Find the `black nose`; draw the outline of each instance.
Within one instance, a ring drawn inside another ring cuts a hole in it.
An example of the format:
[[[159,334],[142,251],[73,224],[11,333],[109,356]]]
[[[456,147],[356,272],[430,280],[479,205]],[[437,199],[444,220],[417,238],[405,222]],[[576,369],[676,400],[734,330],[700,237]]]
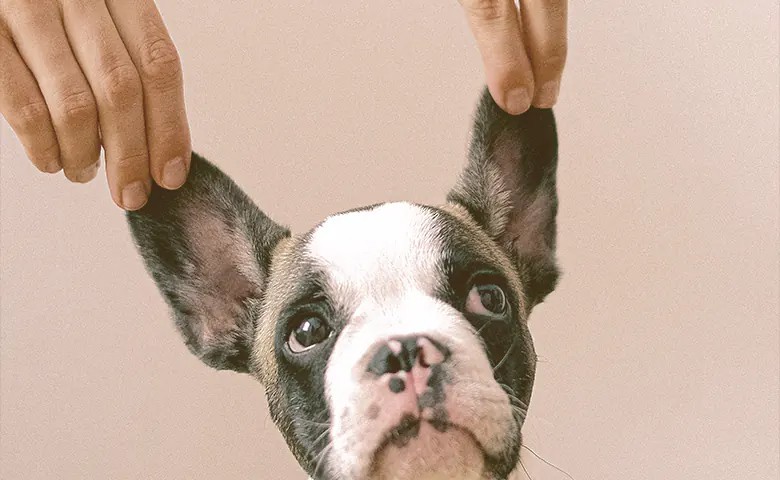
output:
[[[407,336],[392,338],[380,346],[368,364],[368,371],[378,376],[397,373],[401,371],[409,372],[417,362],[423,369],[444,362],[449,357],[450,353],[446,347],[426,336]]]

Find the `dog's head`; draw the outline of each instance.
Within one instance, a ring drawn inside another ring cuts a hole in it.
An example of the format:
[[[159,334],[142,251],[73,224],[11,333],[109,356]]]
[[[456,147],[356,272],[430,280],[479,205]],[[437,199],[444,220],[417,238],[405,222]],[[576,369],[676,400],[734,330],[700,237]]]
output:
[[[315,479],[507,478],[518,466],[522,427],[532,391],[536,359],[526,320],[532,308],[554,289],[559,274],[555,263],[557,135],[552,111],[533,109],[518,117],[505,114],[485,91],[478,107],[466,167],[444,206],[434,207],[405,203],[386,203],[332,215],[303,235],[295,236],[261,212],[227,176],[195,154],[188,183],[176,192],[156,188],[146,208],[128,215],[131,230],[148,269],[172,309],[176,324],[190,350],[211,367],[250,373],[265,386],[272,416],[301,465]]]

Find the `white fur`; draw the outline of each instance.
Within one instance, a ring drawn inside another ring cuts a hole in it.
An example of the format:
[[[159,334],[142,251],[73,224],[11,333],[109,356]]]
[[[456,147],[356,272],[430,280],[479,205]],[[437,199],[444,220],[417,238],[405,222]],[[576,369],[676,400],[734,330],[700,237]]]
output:
[[[309,255],[327,271],[332,288],[339,296],[338,300],[351,302],[358,298],[374,298],[380,305],[393,296],[410,289],[432,292],[441,250],[441,244],[432,214],[424,208],[403,202],[385,204],[370,210],[353,212],[330,217],[314,231],[308,245]]]
[[[326,271],[328,295],[352,313],[332,352],[326,372],[325,386],[331,417],[331,464],[336,468],[336,478],[347,480],[368,478],[370,463],[388,430],[397,424],[407,407],[374,377],[365,372],[375,346],[395,336],[426,335],[447,345],[452,353],[447,365],[454,381],[445,388],[450,421],[471,433],[487,451],[494,453],[502,448],[507,436],[517,434],[508,398],[493,378],[492,369],[474,329],[459,311],[434,296],[439,281],[443,249],[435,217],[429,210],[406,203],[392,203],[367,211],[352,212],[331,217],[315,230],[308,246],[308,255]],[[426,478],[426,473],[446,473],[448,477],[481,479],[481,453],[470,436],[452,429],[442,435],[429,427],[406,448],[386,447],[379,457],[375,478]],[[378,409],[379,413],[373,419],[367,412]]]

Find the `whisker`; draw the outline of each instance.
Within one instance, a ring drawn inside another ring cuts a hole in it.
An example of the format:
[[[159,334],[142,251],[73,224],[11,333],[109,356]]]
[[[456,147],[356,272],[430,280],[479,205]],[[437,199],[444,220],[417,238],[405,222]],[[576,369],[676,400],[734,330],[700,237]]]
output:
[[[320,454],[317,455],[315,469],[312,478],[316,479],[318,475],[319,470],[323,460],[324,460],[328,453],[333,447],[333,445],[330,441],[321,451]]]
[[[331,423],[327,422],[317,422],[309,420],[299,417],[295,417],[294,420],[297,423],[301,423],[322,427],[329,427]]]
[[[547,465],[553,468],[563,474],[571,480],[575,479],[567,472],[560,468],[543,458],[535,452],[529,447],[523,444],[521,447],[524,448],[534,455],[535,457]]]
[[[503,390],[505,395],[509,400],[511,406],[522,409],[523,411],[527,411],[528,405],[513,394],[514,392],[512,388],[500,382],[496,382]],[[469,381],[467,382],[459,382],[458,385],[468,387],[484,387],[492,391],[493,386],[484,382],[474,381]],[[503,398],[495,398],[487,397],[481,394],[477,394],[480,401],[490,403],[502,403]]]
[[[298,416],[294,416],[291,420],[295,423],[306,424],[315,426],[320,427],[330,427],[330,420],[328,417],[328,409],[323,409],[323,410],[309,418],[306,418]],[[323,422],[317,421],[315,419],[322,418],[326,420]]]
[[[496,382],[502,389],[504,396],[497,398],[492,395],[488,396],[483,393],[475,392],[474,389],[469,389],[469,393],[474,393],[476,398],[483,404],[505,404],[507,400],[513,416],[518,423],[522,423],[527,418],[528,410],[527,404],[514,395],[514,390],[507,385],[500,382]],[[470,380],[466,382],[459,382],[459,386],[474,387],[482,387],[492,392],[494,391],[494,386],[484,382]]]
[[[506,394],[509,398],[511,403],[516,403],[525,410],[528,410],[528,405],[524,402],[514,395],[514,390],[510,387],[505,384],[498,382],[498,385],[504,390]]]
[[[512,406],[512,409],[513,413],[518,415],[521,419],[521,420],[525,420],[527,416],[527,410],[524,410],[517,407]]]
[[[326,418],[328,417],[328,410],[329,409],[325,408],[311,418],[314,419],[321,417]]]
[[[270,413],[267,412],[264,418],[263,423],[263,428],[266,429],[268,424],[268,420],[270,419]]]
[[[484,329],[492,323],[493,323],[499,320],[492,318],[490,318],[490,319],[478,329],[476,333],[479,335]]]
[[[508,385],[504,383],[498,382],[498,386],[504,389],[504,392],[512,398],[513,398],[519,402],[522,403],[524,402],[518,398],[517,397],[513,388]]]
[[[515,338],[510,345],[506,353],[500,362],[493,368],[493,372],[496,372],[504,363],[509,357],[510,354],[517,342],[517,339]]]
[[[312,443],[314,445],[315,445],[325,438],[327,438],[326,436],[330,433],[329,430],[326,430],[320,434]]]
[[[529,480],[533,480],[522,461],[523,460],[519,460],[519,462],[526,476]]]

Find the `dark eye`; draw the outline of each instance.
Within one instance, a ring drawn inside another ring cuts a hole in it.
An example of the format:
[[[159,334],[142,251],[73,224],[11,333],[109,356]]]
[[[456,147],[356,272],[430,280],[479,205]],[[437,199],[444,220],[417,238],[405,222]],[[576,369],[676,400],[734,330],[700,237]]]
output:
[[[293,353],[300,353],[311,348],[327,339],[331,335],[332,331],[325,321],[319,317],[309,317],[297,324],[290,334],[288,340],[288,346]]]
[[[468,295],[466,303],[466,310],[472,313],[483,315],[501,315],[506,313],[508,307],[505,293],[498,285],[492,284],[475,284],[471,289]]]

